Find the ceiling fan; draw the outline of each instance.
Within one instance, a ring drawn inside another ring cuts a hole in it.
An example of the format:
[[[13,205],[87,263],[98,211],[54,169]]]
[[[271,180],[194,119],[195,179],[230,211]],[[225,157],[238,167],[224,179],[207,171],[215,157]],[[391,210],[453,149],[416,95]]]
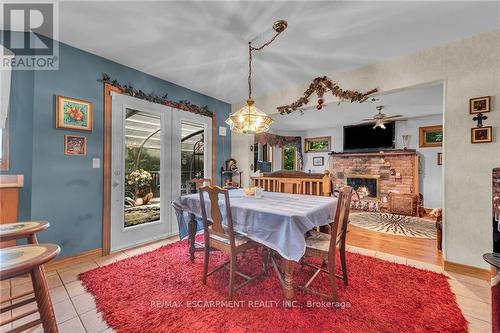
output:
[[[380,127],[381,129],[385,129],[385,123],[395,120],[404,120],[403,116],[399,115],[389,116],[383,113],[382,112],[382,108],[383,110],[384,106],[380,105],[375,108],[378,110],[378,113],[373,116],[373,118],[365,119],[361,120],[364,122],[373,123],[375,123],[373,129]]]

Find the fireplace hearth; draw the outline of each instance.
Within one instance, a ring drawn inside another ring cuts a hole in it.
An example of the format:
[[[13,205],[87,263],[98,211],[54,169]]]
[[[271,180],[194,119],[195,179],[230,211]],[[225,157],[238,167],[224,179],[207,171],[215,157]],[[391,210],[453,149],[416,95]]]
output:
[[[348,186],[350,186],[358,192],[358,194],[365,196],[363,197],[375,198],[379,198],[380,194],[379,187],[379,176],[375,175],[350,175],[346,177],[346,182]]]

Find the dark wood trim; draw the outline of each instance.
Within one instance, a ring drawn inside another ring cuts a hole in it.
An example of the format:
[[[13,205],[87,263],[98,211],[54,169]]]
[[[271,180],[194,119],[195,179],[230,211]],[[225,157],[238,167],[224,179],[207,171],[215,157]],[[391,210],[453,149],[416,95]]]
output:
[[[491,277],[491,273],[490,270],[461,264],[448,261],[444,260],[444,270],[446,271],[460,274],[476,278],[489,281]]]
[[[110,254],[110,237],[111,215],[111,157],[112,139],[111,141],[112,133],[112,107],[111,92],[121,93],[120,89],[105,82],[103,89],[104,99],[103,125],[104,129],[103,142],[103,227],[102,232],[103,236],[102,245],[102,256]]]
[[[54,260],[44,265],[44,266],[47,271],[61,269],[59,268],[68,267],[80,263],[88,262],[93,259],[101,257],[103,250],[99,248],[94,249],[79,253],[75,255],[69,256]]]

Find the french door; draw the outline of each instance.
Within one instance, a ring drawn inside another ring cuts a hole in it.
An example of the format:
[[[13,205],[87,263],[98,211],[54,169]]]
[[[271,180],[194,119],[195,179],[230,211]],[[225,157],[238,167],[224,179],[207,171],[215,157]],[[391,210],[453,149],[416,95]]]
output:
[[[202,116],[120,94],[112,93],[112,108],[111,209],[110,244],[111,252],[131,247],[157,239],[164,238],[178,233],[178,226],[170,202],[181,195],[190,192],[189,180],[193,178],[211,177],[211,143],[212,137],[211,118]]]

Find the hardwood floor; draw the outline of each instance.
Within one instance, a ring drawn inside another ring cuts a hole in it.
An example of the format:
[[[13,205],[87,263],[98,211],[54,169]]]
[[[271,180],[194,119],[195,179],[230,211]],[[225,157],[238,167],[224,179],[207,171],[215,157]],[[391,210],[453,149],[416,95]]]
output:
[[[402,236],[392,235],[372,231],[351,225],[349,225],[346,243],[349,245],[359,247],[379,252],[386,253],[405,258],[441,266],[443,265],[443,260],[441,252],[437,250],[437,240],[422,239]]]

